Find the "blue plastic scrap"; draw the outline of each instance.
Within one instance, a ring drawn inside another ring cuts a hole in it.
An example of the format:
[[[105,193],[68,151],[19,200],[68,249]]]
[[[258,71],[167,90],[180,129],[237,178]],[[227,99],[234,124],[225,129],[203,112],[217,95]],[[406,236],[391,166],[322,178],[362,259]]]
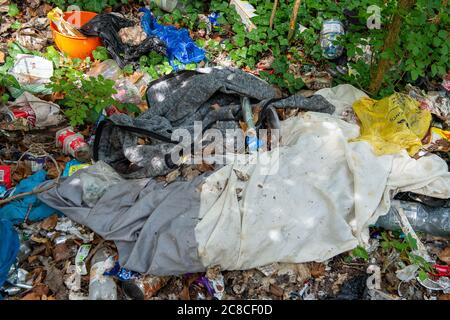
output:
[[[178,67],[175,63],[176,60],[183,64],[199,63],[205,59],[205,50],[197,46],[190,36],[187,29],[178,29],[173,26],[165,26],[158,23],[157,20],[150,10],[146,8],[142,8],[138,11],[144,13],[141,22],[142,27],[148,36],[156,36],[166,43],[168,59],[172,67],[178,71]]]
[[[61,214],[39,200],[36,195],[29,195],[11,202],[0,208],[0,219],[8,220],[15,225],[24,222],[25,218],[29,221],[34,222],[42,220],[56,213]],[[31,176],[21,181],[16,188],[14,194],[19,194],[31,191],[42,183],[47,179],[47,174],[45,170],[40,170]]]
[[[5,281],[8,277],[8,274],[12,265],[13,265],[16,260],[17,255],[19,250],[19,237],[11,222],[6,220],[0,219],[0,288],[2,287]]]
[[[218,30],[220,25],[218,21],[218,19],[220,16],[220,14],[219,13],[213,12],[208,17],[209,20],[211,24],[213,29]]]
[[[127,281],[139,278],[140,274],[140,273],[128,270],[120,266],[121,265],[117,262],[116,262],[114,267],[110,270],[105,272],[104,275],[106,276],[110,276],[115,277],[121,281]]]

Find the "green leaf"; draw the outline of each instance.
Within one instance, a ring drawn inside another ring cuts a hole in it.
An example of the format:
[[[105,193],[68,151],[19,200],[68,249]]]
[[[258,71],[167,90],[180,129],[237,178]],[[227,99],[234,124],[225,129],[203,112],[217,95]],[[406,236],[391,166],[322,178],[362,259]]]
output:
[[[446,40],[448,36],[448,32],[444,30],[440,30],[438,33],[438,35],[441,39]]]
[[[98,46],[92,53],[93,57],[97,60],[104,61],[108,59],[109,59],[109,54],[106,48],[102,46]]]
[[[417,250],[418,246],[417,248],[417,240],[414,238],[413,238],[411,234],[407,234],[405,238],[405,240],[408,244],[411,249],[413,250]]]
[[[418,79],[419,75],[419,71],[417,70],[412,70],[411,73],[411,79],[414,81]]]
[[[351,253],[353,256],[364,259],[364,260],[368,260],[369,258],[369,256],[366,250],[361,246],[359,246],[354,249],[353,250]]]
[[[428,279],[428,275],[427,272],[423,271],[424,270],[419,270],[418,275],[418,276],[421,281],[426,281],[424,280]]]
[[[18,21],[15,21],[11,26],[11,27],[13,30],[17,30],[21,28],[22,24]]]
[[[20,12],[19,8],[18,7],[15,3],[11,3],[8,8],[8,15],[12,17],[13,17],[17,16]]]
[[[123,69],[124,74],[129,75],[133,74],[134,70],[132,65],[126,65]]]
[[[60,60],[61,56],[59,52],[53,46],[49,46],[46,50],[45,57],[49,60],[53,62],[56,67],[59,67],[60,65]]]

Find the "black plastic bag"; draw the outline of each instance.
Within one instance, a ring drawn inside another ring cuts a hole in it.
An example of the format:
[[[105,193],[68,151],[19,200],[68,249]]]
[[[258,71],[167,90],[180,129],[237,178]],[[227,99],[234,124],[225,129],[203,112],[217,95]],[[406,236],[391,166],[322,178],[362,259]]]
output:
[[[160,54],[166,55],[166,48],[165,43],[156,37],[147,37],[139,46],[131,46],[123,43],[119,35],[119,31],[123,28],[134,26],[133,22],[118,15],[111,13],[98,15],[81,27],[80,30],[85,36],[97,36],[101,38],[105,47],[116,62],[122,68],[129,64],[133,64],[142,56],[154,51]]]

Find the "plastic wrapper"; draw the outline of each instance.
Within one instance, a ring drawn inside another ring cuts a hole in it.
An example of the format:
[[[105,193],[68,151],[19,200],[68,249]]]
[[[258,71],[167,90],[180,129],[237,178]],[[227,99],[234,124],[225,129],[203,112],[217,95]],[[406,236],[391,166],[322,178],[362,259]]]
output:
[[[4,165],[0,165],[0,185],[2,185],[9,189],[10,188],[12,187],[11,174],[11,167],[9,166]]]
[[[84,170],[80,173],[80,179],[82,184],[83,194],[83,200],[89,207],[94,207],[98,200],[113,186],[120,183],[124,180],[117,172],[104,162],[100,161],[95,165],[91,167]]]
[[[86,275],[87,273],[86,265],[85,264],[85,260],[87,257],[91,248],[91,244],[85,244],[81,245],[77,253],[75,260],[76,271],[81,275]]]
[[[36,56],[24,54],[17,54],[15,64],[9,73],[14,76],[21,86],[21,88],[19,89],[11,87],[8,88],[14,98],[18,97],[26,91],[37,94],[37,93],[44,94],[51,94],[53,91],[45,86],[49,83],[54,71],[52,62],[44,58]]]
[[[361,123],[361,136],[355,140],[364,140],[370,142],[374,149],[374,152],[378,155],[399,153],[402,149],[406,149],[411,156],[415,155],[422,146],[421,140],[427,134],[432,118],[431,113],[427,110],[419,109],[420,103],[406,95],[396,93],[379,101],[368,98],[363,98],[354,103],[353,108]]]
[[[67,177],[71,176],[76,172],[82,169],[86,168],[90,166],[90,164],[82,163],[80,161],[76,160],[72,160],[67,163],[63,172],[63,177]]]
[[[37,154],[26,152],[28,153],[24,154],[23,159],[27,165],[27,166],[31,168],[32,173],[35,173],[43,169],[44,169],[45,164],[48,156],[44,155]]]
[[[117,101],[121,102],[122,103],[129,103],[138,104],[142,101],[141,96],[139,90],[129,79],[125,78],[124,78],[117,81],[116,82],[115,88],[117,92],[117,93],[113,95],[113,98]]]
[[[105,272],[105,274],[103,275],[112,276],[117,278],[121,281],[127,281],[139,278],[140,274],[136,272],[128,270],[119,266],[121,265],[117,262],[116,262],[113,268],[109,271]]]
[[[38,98],[27,92],[25,92],[7,107],[1,109],[0,112],[3,120],[2,127],[7,130],[24,130],[41,129],[57,125],[63,122],[64,118],[58,105],[54,103],[45,101]]]
[[[83,240],[83,242],[88,243],[93,241],[94,239],[94,233],[86,234],[82,233],[83,231],[82,229],[77,227],[72,220],[69,219],[65,217],[59,219],[55,229],[57,231],[63,232],[67,234],[60,237],[55,240],[55,244],[62,243],[68,240],[68,239],[77,238]]]
[[[162,40],[167,45],[167,55],[172,66],[176,70],[178,70],[178,66],[174,63],[176,59],[183,64],[199,63],[205,59],[205,51],[197,46],[194,41],[190,37],[188,29],[178,29],[173,26],[166,26],[157,23],[157,20],[151,12],[151,11],[146,8],[142,8],[139,12],[144,12],[141,22],[143,28],[148,36],[155,36]]]
[[[64,20],[64,14],[61,9],[57,8],[52,9],[47,15],[48,19],[53,22],[56,26],[59,32],[64,35],[74,37],[83,37],[83,35],[70,23]]]
[[[117,63],[113,60],[109,59],[104,61],[92,68],[91,68],[87,74],[88,76],[93,77],[104,76],[102,77],[106,79],[115,80],[114,81],[120,78],[123,74],[122,70],[121,69]]]

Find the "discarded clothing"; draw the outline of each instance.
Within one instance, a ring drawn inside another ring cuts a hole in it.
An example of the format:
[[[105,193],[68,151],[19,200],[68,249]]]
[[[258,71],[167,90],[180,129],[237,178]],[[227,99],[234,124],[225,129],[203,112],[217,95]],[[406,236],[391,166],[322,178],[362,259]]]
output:
[[[199,63],[205,59],[205,50],[199,48],[191,38],[187,29],[178,29],[173,26],[165,26],[157,23],[157,20],[148,8],[142,8],[138,11],[145,13],[141,21],[142,27],[148,36],[155,36],[164,41],[167,47],[167,53],[171,66],[178,71],[178,67],[174,60],[177,60],[183,64]]]
[[[131,21],[126,19],[118,15],[110,13],[111,14],[102,14],[98,15],[81,27],[80,30],[85,36],[97,36],[101,38],[105,47],[116,62],[122,68],[129,64],[135,64],[140,57],[147,54],[152,51],[165,55],[166,53],[166,48],[163,42],[154,36],[149,36],[140,44],[136,46],[123,44],[118,32],[123,28],[130,27],[135,24]]]
[[[177,129],[185,129],[193,136],[192,141],[196,141],[203,132],[194,132],[194,124],[197,120],[201,123],[203,131],[209,128],[220,128],[224,133],[226,129],[241,129],[238,122],[241,117],[241,97],[249,97],[254,106],[264,107],[260,115],[260,123],[266,115],[264,111],[271,107],[278,108],[291,108],[328,113],[334,113],[334,106],[329,103],[321,96],[314,96],[310,98],[305,98],[301,96],[292,96],[282,100],[277,90],[266,82],[252,75],[238,69],[224,68],[206,68],[195,71],[182,71],[162,78],[151,83],[147,91],[147,102],[150,109],[136,118],[132,118],[125,114],[113,115],[110,119],[114,124],[128,127],[132,129],[141,129],[161,136],[163,141],[149,145],[137,145],[138,137],[125,129],[113,125],[99,126],[96,135],[96,142],[94,146],[94,160],[102,160],[111,165],[127,178],[139,178],[159,176],[169,172],[171,168],[164,160],[166,156],[170,154],[177,142],[171,143],[172,136]],[[128,168],[131,163],[134,167],[133,172],[125,172],[120,166]]]
[[[0,288],[2,287],[5,281],[8,277],[9,270],[15,261],[19,250],[19,238],[17,233],[10,221],[0,219],[0,276]],[[1,295],[0,298],[1,301]]]
[[[125,180],[113,186],[90,208],[83,200],[83,180],[79,172],[64,180],[58,187],[39,195],[39,199],[81,224],[87,226],[107,240],[115,240],[119,253],[119,264],[128,270],[156,275],[168,275],[204,271],[207,267],[219,265],[222,270],[249,269],[277,262],[300,263],[312,261],[323,261],[354,248],[369,237],[368,226],[389,211],[391,198],[395,193],[408,191],[440,198],[450,198],[450,176],[445,161],[434,155],[416,160],[409,157],[405,151],[395,155],[375,156],[370,145],[364,141],[349,143],[349,139],[359,137],[359,127],[324,114],[309,112],[300,117],[292,118],[282,122],[282,146],[269,152],[259,153],[260,161],[252,165],[253,158],[237,157],[235,161],[210,175],[201,175],[189,182],[179,181],[166,185],[153,179]],[[83,170],[83,174],[95,174],[98,164]]]
[[[37,195],[29,195],[11,202],[0,208],[0,219],[8,220],[14,224],[18,224],[23,223],[25,219],[33,222],[42,220],[58,212],[38,200]],[[27,178],[22,180],[16,188],[13,195],[33,191],[33,189],[46,180],[46,171],[40,170],[33,175]]]
[[[397,93],[378,101],[368,98],[363,98],[353,104],[353,108],[361,123],[361,136],[356,140],[365,140],[371,143],[377,155],[397,153],[405,148],[412,157],[418,152],[422,145],[421,141],[427,133],[431,123],[432,117],[430,112],[419,108],[420,103],[409,96],[402,94]]]

